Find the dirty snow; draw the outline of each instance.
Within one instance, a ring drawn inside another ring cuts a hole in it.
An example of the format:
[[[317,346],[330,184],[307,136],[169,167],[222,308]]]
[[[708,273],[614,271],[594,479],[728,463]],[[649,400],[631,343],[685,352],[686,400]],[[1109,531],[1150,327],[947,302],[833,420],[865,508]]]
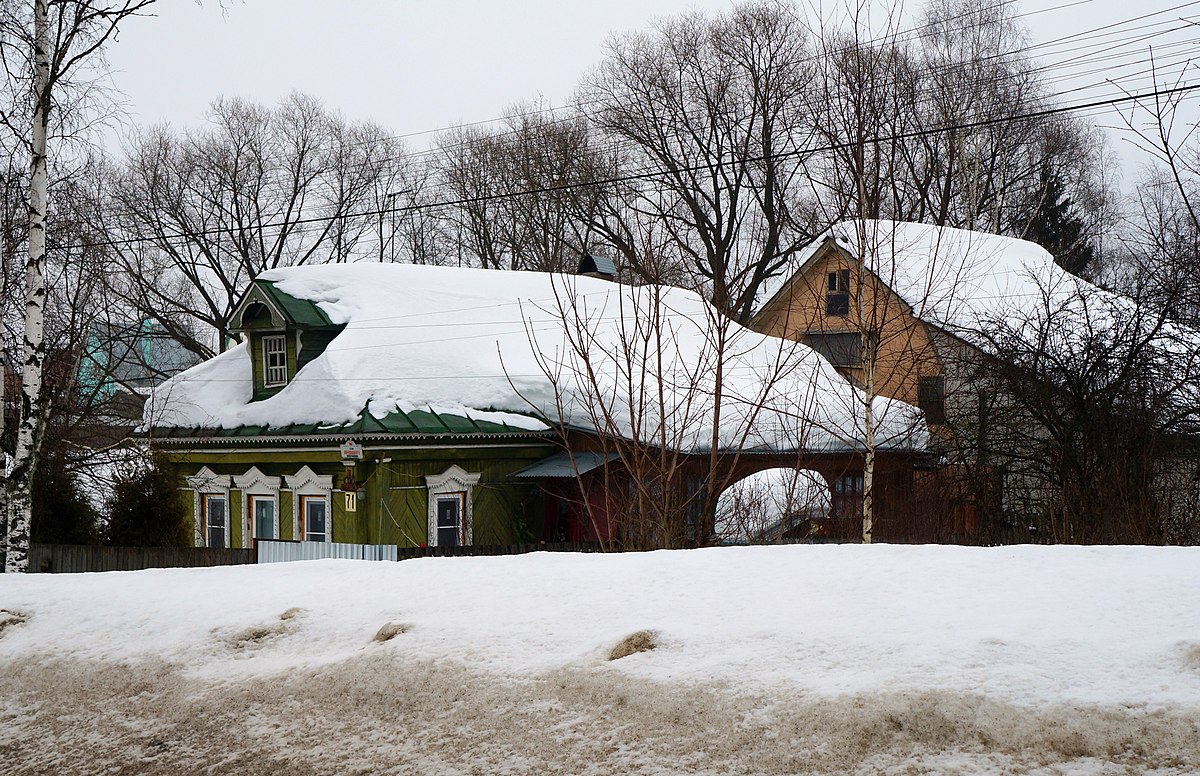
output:
[[[306,366],[285,389],[269,399],[251,403],[251,370],[245,347],[241,345],[162,384],[147,405],[145,421],[153,426],[224,427],[350,422],[366,407],[375,415],[434,406],[453,412],[537,413],[587,428],[598,426],[593,413],[600,408],[611,411],[618,434],[656,438],[655,429],[666,425],[670,444],[681,449],[702,448],[710,442],[717,368],[723,369],[720,440],[723,445],[789,450],[858,446],[862,395],[820,357],[803,345],[764,336],[730,323],[726,340],[718,343],[719,319],[713,307],[693,293],[674,288],[632,287],[586,277],[393,264],[340,264],[275,269],[260,276],[293,297],[314,301],[343,330],[322,356]],[[924,422],[915,407],[879,397],[875,411],[881,447],[923,447]]]
[[[841,546],[739,547],[620,555],[547,554],[386,562],[325,561],[207,569],[0,577],[0,757],[17,772],[132,773],[212,772],[583,773],[1191,773],[1200,768],[1200,555],[1197,548]],[[657,648],[609,662],[612,647],[639,630],[651,633]]]

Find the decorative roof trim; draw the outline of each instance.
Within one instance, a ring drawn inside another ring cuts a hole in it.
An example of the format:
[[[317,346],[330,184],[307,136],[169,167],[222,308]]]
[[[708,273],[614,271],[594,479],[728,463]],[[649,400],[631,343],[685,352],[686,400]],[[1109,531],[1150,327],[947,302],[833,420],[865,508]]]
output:
[[[273,328],[282,329],[286,327],[287,317],[283,310],[260,287],[256,282],[252,282],[246,293],[230,315],[230,328],[234,331],[244,331],[242,320],[247,308],[252,304],[259,303],[267,307],[271,314]]]
[[[206,435],[154,436],[150,434],[139,435],[159,446],[166,446],[177,444],[183,446],[193,445],[200,442],[225,446],[248,443],[289,443],[320,442],[341,443],[348,439],[378,441],[384,442],[403,440],[444,439],[461,440],[465,439],[478,440],[523,438],[542,439],[556,438],[556,432],[549,430],[535,431],[531,430],[502,433],[469,433],[413,434],[373,433],[367,434],[348,432],[314,435],[236,435],[220,436]]]

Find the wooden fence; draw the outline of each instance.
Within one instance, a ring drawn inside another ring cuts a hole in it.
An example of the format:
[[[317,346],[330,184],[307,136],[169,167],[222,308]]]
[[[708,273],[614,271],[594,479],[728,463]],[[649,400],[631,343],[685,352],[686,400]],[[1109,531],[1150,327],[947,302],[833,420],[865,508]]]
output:
[[[253,564],[255,560],[254,549],[121,547],[33,544],[30,546],[29,571],[34,572],[67,573],[112,571],[157,568],[207,567],[224,565]]]
[[[602,552],[603,548],[600,542],[561,542],[500,545],[470,545],[466,546],[397,548],[398,560],[403,560],[424,557],[468,557],[514,555],[540,551],[559,552]]]
[[[256,549],[153,548],[32,544],[30,548],[29,572],[56,573],[69,573],[170,568],[203,567],[257,563]],[[599,542],[474,545],[475,546],[396,548],[386,545],[386,554],[376,558],[382,560],[403,560],[422,557],[453,557],[514,555],[540,551],[561,552],[600,552],[604,549]],[[333,557],[326,554],[319,557]]]

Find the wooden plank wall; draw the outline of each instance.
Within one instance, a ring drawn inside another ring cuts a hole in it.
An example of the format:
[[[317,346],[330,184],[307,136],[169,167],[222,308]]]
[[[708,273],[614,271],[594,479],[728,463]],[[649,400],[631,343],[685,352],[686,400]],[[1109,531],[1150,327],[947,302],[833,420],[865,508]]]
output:
[[[29,571],[47,573],[69,573],[170,568],[204,567],[255,563],[254,549],[226,548],[178,548],[122,547],[33,544],[30,548]]]

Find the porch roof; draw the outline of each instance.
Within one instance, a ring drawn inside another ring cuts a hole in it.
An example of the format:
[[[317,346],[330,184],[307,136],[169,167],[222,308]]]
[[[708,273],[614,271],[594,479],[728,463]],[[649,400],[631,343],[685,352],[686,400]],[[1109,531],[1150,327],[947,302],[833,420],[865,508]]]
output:
[[[584,452],[571,455],[564,453],[559,453],[548,457],[511,475],[515,478],[530,479],[539,478],[570,478],[597,468],[617,458],[617,453],[606,454],[591,452]]]

